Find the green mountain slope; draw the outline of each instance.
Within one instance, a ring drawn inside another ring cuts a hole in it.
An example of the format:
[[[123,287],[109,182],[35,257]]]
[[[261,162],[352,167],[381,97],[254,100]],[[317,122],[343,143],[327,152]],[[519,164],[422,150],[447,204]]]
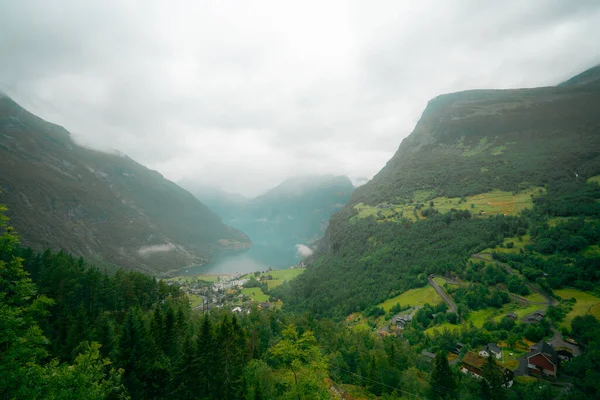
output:
[[[444,95],[431,100],[414,130],[402,143],[394,156],[372,180],[356,190],[347,206],[332,217],[318,253],[311,262],[311,268],[289,287],[282,287],[281,292],[290,308],[301,310],[311,309],[318,314],[341,316],[364,309],[410,288],[426,285],[429,273],[461,274],[471,254],[502,243],[505,238],[521,235],[531,226],[531,213],[545,213],[543,204],[569,204],[574,207],[590,201],[593,209],[587,216],[595,216],[597,189],[585,189],[587,179],[600,173],[600,89],[587,70],[586,78],[569,80],[576,83],[552,87],[511,90],[477,90]],[[588,191],[594,194],[564,199],[569,189],[573,194]]]
[[[330,216],[345,205],[354,189],[350,180],[346,176],[314,175],[288,179],[264,194],[250,200],[212,188],[188,186],[197,198],[217,212],[225,222],[247,234],[255,245],[254,253],[258,256],[260,247],[260,257],[269,257],[269,264],[287,266],[299,262],[301,258],[297,253],[296,245],[301,244],[308,245],[321,237],[325,231]],[[272,260],[269,254],[277,259]]]
[[[5,95],[0,100],[0,171],[1,201],[9,206],[13,226],[21,233],[23,244],[38,248],[62,248],[71,252],[126,267],[156,273],[206,262],[214,251],[230,248],[248,247],[252,244],[243,233],[223,224],[219,218],[190,194],[155,171],[150,170],[125,156],[100,152],[81,147],[74,143],[65,129],[45,121],[26,111]]]

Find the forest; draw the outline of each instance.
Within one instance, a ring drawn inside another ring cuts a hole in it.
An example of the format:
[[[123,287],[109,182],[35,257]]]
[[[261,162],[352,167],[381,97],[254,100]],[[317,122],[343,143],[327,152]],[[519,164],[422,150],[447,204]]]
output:
[[[214,310],[204,315],[191,311],[188,299],[179,289],[142,273],[119,271],[111,275],[63,251],[38,253],[19,245],[17,236],[3,215],[1,222],[0,258],[0,398],[27,399],[320,399],[335,398],[335,393],[362,398],[377,396],[382,399],[417,398],[478,398],[537,399],[556,394],[549,384],[520,384],[508,391],[494,383],[498,370],[491,361],[484,380],[476,380],[458,372],[457,367],[449,365],[447,355],[458,339],[473,347],[497,337],[543,336],[545,332],[526,332],[523,325],[505,320],[485,331],[474,328],[459,335],[447,331],[437,336],[422,335],[429,324],[428,307],[419,312],[404,338],[391,336],[380,337],[368,329],[359,329],[314,313],[252,308],[248,314],[235,314],[225,310]],[[594,398],[599,388],[596,372],[581,374],[583,370],[600,371],[599,345],[600,327],[596,319],[588,316],[575,318],[571,335],[589,346],[586,354],[570,363],[574,387],[563,398]],[[524,224],[518,219],[497,218],[486,222],[510,234]],[[432,365],[420,355],[423,348],[437,353]],[[452,215],[445,223],[463,225]]]

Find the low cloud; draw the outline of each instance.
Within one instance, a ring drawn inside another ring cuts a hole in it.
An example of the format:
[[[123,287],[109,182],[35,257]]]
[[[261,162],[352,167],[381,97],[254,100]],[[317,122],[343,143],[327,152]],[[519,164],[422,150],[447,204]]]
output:
[[[78,142],[101,150],[116,149],[174,181],[186,180],[221,187],[230,192],[256,196],[302,170],[303,174],[348,175],[357,186],[376,174],[392,156],[403,138],[411,132],[429,99],[443,93],[478,88],[514,88],[556,84],[600,62],[600,2],[596,0],[410,1],[380,0],[375,7],[368,2],[356,0],[286,2],[274,0],[238,1],[212,1],[106,0],[100,2],[59,0],[51,1],[2,1],[0,20],[0,89],[35,115],[66,127]]]
[[[168,243],[166,244],[146,246],[143,246],[138,249],[138,254],[143,257],[147,257],[152,254],[172,251],[176,249],[176,246],[172,243]]]
[[[311,250],[308,246],[301,244],[297,244],[296,246],[298,255],[299,255],[303,258],[305,258],[313,254],[313,250]]]

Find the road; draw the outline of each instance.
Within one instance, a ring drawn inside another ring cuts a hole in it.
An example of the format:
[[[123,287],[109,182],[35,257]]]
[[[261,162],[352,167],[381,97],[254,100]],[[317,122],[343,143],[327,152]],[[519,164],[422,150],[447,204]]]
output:
[[[560,333],[557,329],[553,327],[552,330],[554,334],[554,336],[547,342],[550,343],[554,348],[561,347],[565,347],[571,350],[574,356],[578,356],[580,354],[580,350],[578,346],[572,344],[567,342],[562,339],[562,335]]]
[[[449,307],[449,308],[452,312],[457,313],[457,307],[453,300],[451,298],[445,291],[445,290],[438,285],[434,280],[433,277],[429,276],[428,279],[429,283],[436,291],[439,294]]]

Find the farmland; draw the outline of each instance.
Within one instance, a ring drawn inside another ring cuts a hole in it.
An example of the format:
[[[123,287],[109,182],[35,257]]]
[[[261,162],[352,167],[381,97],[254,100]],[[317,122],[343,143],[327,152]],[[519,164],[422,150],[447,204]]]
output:
[[[261,288],[244,288],[241,290],[241,294],[248,296],[251,300],[259,302],[266,302],[269,300],[269,296],[263,292]]]
[[[418,191],[414,193],[412,201],[405,204],[393,204],[383,203],[376,206],[367,205],[361,202],[353,207],[358,213],[354,218],[362,219],[372,217],[379,221],[397,222],[403,219],[414,221],[424,218],[421,212],[429,205],[441,213],[449,213],[452,209],[459,210],[467,210],[476,216],[515,215],[533,206],[533,198],[544,193],[544,188],[534,187],[517,193],[498,190],[488,192],[462,198],[456,197],[441,197],[431,198],[433,191]]]
[[[576,300],[572,310],[566,316],[563,322],[568,326],[570,326],[570,322],[577,316],[581,316],[587,314],[591,314],[600,320],[600,298],[588,293],[574,289],[559,289],[554,292],[564,299],[575,298]]]
[[[426,286],[426,287],[415,289],[411,289],[395,297],[389,299],[380,304],[379,307],[381,307],[387,312],[395,305],[398,303],[402,306],[421,306],[427,303],[434,305],[443,302],[441,298],[431,286]]]

